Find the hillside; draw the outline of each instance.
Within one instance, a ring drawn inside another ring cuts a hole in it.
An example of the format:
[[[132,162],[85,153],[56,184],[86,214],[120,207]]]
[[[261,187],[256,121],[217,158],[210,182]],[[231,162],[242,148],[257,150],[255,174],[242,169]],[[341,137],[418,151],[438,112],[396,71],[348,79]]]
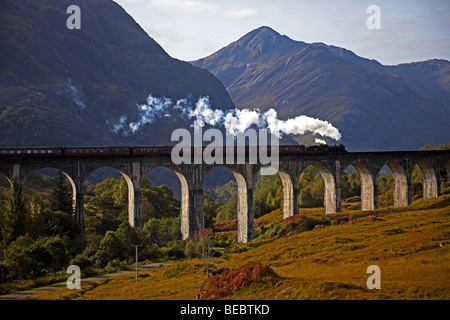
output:
[[[201,96],[208,95],[215,108],[233,108],[233,103],[221,82],[207,71],[171,57],[113,0],[69,0],[20,1],[6,0],[0,3],[0,146],[128,145],[133,144],[155,145],[170,143],[170,136],[173,129],[183,127],[189,128],[190,124],[177,119],[164,117],[148,125],[144,125],[133,134],[127,126],[145,116],[137,106],[145,103],[148,95],[158,98],[166,97],[174,100],[188,98],[195,102]],[[65,24],[70,15],[65,12],[70,5],[79,5],[81,13],[81,30],[69,30]]]
[[[308,44],[300,41],[295,41],[267,27],[260,27],[209,56],[192,62],[194,65],[207,69],[221,80],[238,108],[257,108],[263,111],[269,108],[277,110],[279,117],[285,119],[303,114],[331,122],[343,135],[342,141],[350,151],[417,149],[426,143],[437,144],[446,143],[450,135],[448,127],[450,120],[450,62],[445,60],[432,60],[395,66],[385,66],[376,61],[363,58],[346,49],[319,43]],[[311,137],[296,137],[298,142],[312,143]]]
[[[450,195],[444,195],[434,199],[415,201],[412,207],[404,208],[385,208],[368,212],[344,210],[341,214],[324,216],[319,209],[302,209],[300,215],[281,222],[281,212],[277,210],[256,220],[256,237],[250,244],[238,245],[233,253],[225,252],[223,256],[211,260],[212,269],[225,268],[235,270],[250,263],[258,262],[270,267],[275,273],[234,292],[232,299],[296,300],[309,299],[441,299],[448,300],[450,296],[450,282],[448,276],[450,265],[449,219]],[[32,299],[181,299],[194,300],[205,278],[200,260],[190,259],[152,270],[141,271],[138,287],[134,281],[134,275],[119,276],[107,280],[88,283],[80,291],[70,291],[66,289],[57,289],[28,297]],[[365,282],[369,276],[366,272],[368,265],[378,265],[381,270],[381,289],[368,290]],[[230,239],[236,236],[235,231],[216,234],[216,239]]]

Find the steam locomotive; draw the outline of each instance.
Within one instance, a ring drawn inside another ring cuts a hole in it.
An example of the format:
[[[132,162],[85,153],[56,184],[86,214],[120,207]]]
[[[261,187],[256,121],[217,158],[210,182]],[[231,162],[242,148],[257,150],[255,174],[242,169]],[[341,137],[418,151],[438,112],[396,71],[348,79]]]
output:
[[[5,156],[31,157],[48,156],[109,156],[114,155],[118,156],[139,155],[171,155],[173,147],[169,146],[158,146],[154,147],[146,146],[136,146],[134,147],[75,147],[53,148],[0,148],[0,157]],[[316,145],[306,147],[303,145],[281,146],[273,147],[269,146],[265,147],[247,146],[234,146],[234,153],[248,153],[257,151],[270,153],[278,151],[281,154],[294,154],[306,152],[311,153],[324,153],[328,152],[339,153],[346,153],[345,146],[341,145],[338,146]],[[193,147],[191,152],[203,152],[206,147],[204,146],[199,149]],[[223,152],[229,152],[228,147],[224,147]]]

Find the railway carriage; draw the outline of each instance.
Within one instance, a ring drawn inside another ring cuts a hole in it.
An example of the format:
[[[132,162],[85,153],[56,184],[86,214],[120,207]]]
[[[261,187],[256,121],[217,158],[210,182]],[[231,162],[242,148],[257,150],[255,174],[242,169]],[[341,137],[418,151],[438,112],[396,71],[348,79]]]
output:
[[[131,155],[131,147],[72,147],[70,148],[64,148],[64,155],[69,156],[84,156],[89,155],[93,156],[100,155]]]
[[[0,156],[20,156],[18,157],[25,156],[30,157],[49,156],[58,156],[62,155],[62,148],[3,148],[1,149],[0,150]]]

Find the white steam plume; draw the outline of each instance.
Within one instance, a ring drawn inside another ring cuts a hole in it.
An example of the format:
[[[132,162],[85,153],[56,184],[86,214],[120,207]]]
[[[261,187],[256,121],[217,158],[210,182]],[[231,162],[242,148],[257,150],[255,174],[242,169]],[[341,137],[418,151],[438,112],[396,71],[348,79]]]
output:
[[[315,141],[315,143],[326,145],[327,144],[326,141],[322,140],[323,139],[316,138]]]
[[[141,117],[138,121],[130,123],[129,127],[133,133],[139,129],[143,125],[148,123],[152,123],[155,119],[163,114],[167,117],[167,110],[170,106],[172,104],[172,100],[168,98],[162,97],[164,98],[157,98],[149,95],[146,100],[147,103],[142,105],[137,105],[138,108],[141,115]]]
[[[303,115],[285,120],[278,119],[276,111],[272,108],[262,114],[258,109],[252,110],[245,109],[241,110],[237,109],[229,110],[212,109],[210,102],[208,97],[201,97],[194,106],[188,99],[179,99],[174,105],[171,99],[165,98],[156,98],[149,94],[146,100],[146,104],[137,106],[141,117],[136,121],[129,123],[128,128],[125,125],[124,116],[120,117],[118,122],[114,124],[112,131],[117,133],[122,130],[124,135],[130,133],[134,133],[144,125],[151,123],[158,118],[165,117],[183,117],[194,120],[193,127],[204,127],[205,125],[216,126],[221,125],[226,129],[227,133],[235,135],[243,132],[254,125],[260,128],[266,128],[272,133],[280,138],[284,134],[302,135],[309,132],[337,140],[341,140],[341,135],[338,129],[332,126],[329,122]]]

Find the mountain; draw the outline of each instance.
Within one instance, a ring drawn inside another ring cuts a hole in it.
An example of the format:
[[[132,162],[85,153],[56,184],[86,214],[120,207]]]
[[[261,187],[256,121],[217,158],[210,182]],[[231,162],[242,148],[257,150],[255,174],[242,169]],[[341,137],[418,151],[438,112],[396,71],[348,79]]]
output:
[[[331,122],[342,134],[342,141],[350,151],[418,149],[427,143],[434,145],[447,143],[450,137],[450,62],[445,60],[432,60],[395,66],[385,66],[376,61],[363,58],[346,49],[319,43],[308,44],[300,41],[295,41],[267,27],[260,27],[208,57],[190,62],[194,65],[208,70],[218,77],[226,87],[237,108],[257,108],[262,111],[273,108],[278,112],[278,116],[283,119],[291,118],[303,114]],[[314,140],[310,135],[305,137],[296,137],[296,141],[309,143]],[[335,141],[328,139],[329,144]]]
[[[173,128],[190,127],[190,122],[164,117],[148,125],[141,126],[135,133],[116,130],[119,125],[127,126],[130,122],[138,120],[143,116],[136,105],[145,104],[148,94],[160,98],[166,97],[173,100],[188,98],[194,102],[201,96],[209,96],[214,108],[234,109],[234,105],[222,83],[208,71],[171,57],[116,3],[111,0],[50,0],[32,1],[1,0],[0,8],[0,146],[35,146],[165,144],[170,143],[170,136]],[[70,15],[66,11],[71,4],[80,7],[81,29],[68,30],[66,23]]]

